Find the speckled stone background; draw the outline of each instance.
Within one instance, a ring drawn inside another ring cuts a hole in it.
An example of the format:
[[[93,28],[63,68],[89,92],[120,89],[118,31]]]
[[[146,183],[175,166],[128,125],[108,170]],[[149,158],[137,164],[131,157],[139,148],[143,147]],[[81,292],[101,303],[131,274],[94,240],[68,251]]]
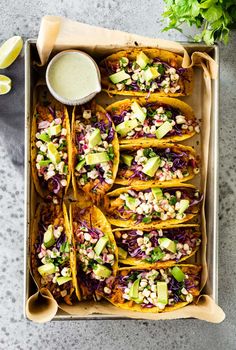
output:
[[[84,349],[197,349],[232,350],[236,349],[236,221],[235,189],[236,183],[236,155],[235,151],[236,141],[236,45],[236,32],[234,32],[228,47],[221,46],[221,67],[220,79],[221,83],[220,112],[220,206],[219,273],[219,304],[226,312],[226,319],[222,324],[216,325],[194,320],[163,321],[159,322],[133,321],[101,321],[53,322],[43,325],[34,324],[23,319],[23,273],[24,177],[24,58],[22,57],[9,69],[0,73],[7,74],[12,78],[14,86],[10,94],[0,97],[0,217],[1,221],[0,242],[0,349],[8,350],[17,349]],[[40,0],[36,1],[24,0],[0,0],[0,42],[15,34],[20,35],[25,38],[37,36],[41,16],[48,14],[62,15],[91,24],[138,33],[145,35],[181,40],[185,40],[184,36],[177,32],[162,34],[160,15],[163,9],[163,2],[159,0],[126,1],[116,0],[85,1],[79,0]]]

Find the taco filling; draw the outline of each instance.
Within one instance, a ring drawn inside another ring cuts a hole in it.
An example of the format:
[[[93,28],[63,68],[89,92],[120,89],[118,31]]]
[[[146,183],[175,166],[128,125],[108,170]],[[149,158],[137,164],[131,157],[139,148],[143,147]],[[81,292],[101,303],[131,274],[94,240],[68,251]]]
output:
[[[195,132],[199,133],[200,131],[199,126],[194,118],[188,118],[180,109],[162,103],[154,102],[147,103],[143,106],[135,101],[130,104],[127,104],[127,108],[116,108],[114,104],[114,108],[108,110],[116,127],[116,129],[120,139],[154,138],[160,140],[168,137],[181,136],[187,135]]]
[[[156,307],[155,311],[162,311],[174,306],[179,303],[191,303],[195,297],[199,295],[199,289],[200,277],[199,272],[201,268],[197,266],[188,267],[188,266],[181,265],[170,268],[155,270],[124,270],[116,278],[114,282],[108,299],[115,305],[120,306],[127,304],[130,311],[134,305],[140,305],[139,311],[146,308],[152,308]]]
[[[130,182],[137,180],[145,181],[150,180],[164,181],[179,180],[183,181],[190,176],[199,172],[193,149],[180,146],[175,146],[168,144],[169,147],[161,148],[142,148],[135,150],[124,150],[121,152],[117,183],[121,180],[127,180]]]
[[[66,121],[64,114],[62,110],[56,110],[51,107],[38,106],[36,109],[37,124],[36,143],[36,168],[40,184],[44,190],[48,189],[51,193],[58,194],[68,186],[68,147],[66,137],[67,134]]]
[[[83,210],[77,213],[73,218],[73,232],[75,240],[77,263],[77,274],[80,288],[82,289],[84,298],[95,293],[104,292],[104,287],[106,291],[105,280],[114,274],[114,270],[117,264],[117,259],[114,244],[110,239],[108,232],[104,232],[99,228],[90,225],[92,224],[83,219]]]
[[[147,92],[153,93],[162,92],[165,94],[172,94],[181,92],[182,88],[182,81],[185,73],[186,69],[177,66],[177,62],[173,60],[170,62],[163,61],[158,57],[152,57],[148,56],[148,49],[146,53],[139,51],[135,58],[132,56],[128,58],[128,54],[120,57],[115,60],[115,54],[112,60],[108,57],[105,61],[104,67],[111,83],[115,85],[116,89],[120,91]]]
[[[172,228],[155,230],[155,229],[147,231],[139,230],[124,230],[115,232],[119,248],[120,259],[125,263],[126,259],[132,257],[134,265],[136,261],[151,263],[162,262],[173,260],[177,262],[181,259],[192,254],[200,244],[201,240],[199,231],[197,231],[196,227],[188,227],[187,226]],[[128,263],[130,264],[132,260],[128,259]]]
[[[109,206],[107,209],[110,215],[114,218],[136,221],[136,223],[149,223],[153,221],[165,221],[171,219],[182,220],[186,218],[187,214],[191,213],[195,213],[199,210],[195,207],[201,200],[202,198],[198,190],[194,188],[164,188],[153,187],[153,188],[144,190],[140,188],[140,190],[128,189],[123,191],[115,198],[109,199]]]
[[[38,228],[38,238],[35,244],[37,258],[37,270],[40,276],[40,286],[48,288],[57,301],[61,301],[63,298],[66,303],[71,304],[70,298],[72,293],[74,290],[72,282],[72,273],[70,263],[70,252],[71,246],[66,236],[63,217],[59,215],[57,219],[55,219],[54,223],[46,224],[51,221],[50,211],[48,211],[46,206],[41,213],[43,220],[39,221]]]
[[[95,193],[101,191],[105,192],[110,188],[114,181],[115,173],[114,162],[117,162],[114,149],[115,132],[111,120],[106,116],[105,118],[101,118],[99,112],[95,112],[91,109],[83,110],[82,115],[75,115],[74,134],[76,153],[76,161],[74,171],[76,180],[79,186],[85,189],[88,187],[88,189]]]

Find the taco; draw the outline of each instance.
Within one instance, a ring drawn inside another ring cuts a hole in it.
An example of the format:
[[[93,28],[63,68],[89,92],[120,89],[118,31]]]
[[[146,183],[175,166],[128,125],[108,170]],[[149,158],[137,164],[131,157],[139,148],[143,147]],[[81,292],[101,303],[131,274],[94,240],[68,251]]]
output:
[[[78,189],[82,189],[85,193],[89,194],[93,201],[99,201],[101,196],[102,196],[111,188],[114,183],[119,163],[119,147],[117,135],[114,129],[114,125],[109,116],[104,109],[93,101],[92,103],[77,107],[74,108],[72,120],[72,125],[73,153],[72,157],[73,169],[73,175],[72,182],[76,198],[77,197]]]
[[[75,267],[75,254],[72,248],[72,242],[68,222],[67,211],[63,202],[63,208],[59,205],[42,203],[38,206],[32,228],[31,243],[31,267],[34,278],[39,288],[45,287],[49,290],[57,302],[64,301],[71,306],[75,298],[74,296],[75,286],[75,277],[74,273]]]
[[[196,300],[200,292],[199,290],[201,266],[188,264],[181,265],[178,265],[164,269],[144,269],[136,267],[128,268],[124,268],[120,270],[118,275],[112,280],[107,282],[107,292],[105,296],[112,304],[123,309],[134,311],[155,313],[173,311],[182,307]]]
[[[151,97],[147,100],[143,98],[137,99],[127,99],[113,103],[106,108],[107,111],[110,115],[115,125],[121,147],[125,147],[133,142],[138,146],[142,146],[144,144],[148,144],[154,147],[164,142],[179,142],[189,138],[200,131],[199,126],[195,118],[192,108],[184,102],[177,99],[165,97],[161,98]]]
[[[152,148],[145,145],[141,148],[134,145],[136,144],[131,145],[125,149],[122,149],[120,155],[120,162],[116,180],[115,183],[122,185],[130,185],[134,184],[135,186],[142,185],[145,180],[145,185],[158,185],[162,183],[173,184],[177,185],[178,184],[189,180],[193,178],[195,174],[199,173],[198,163],[197,162],[194,149],[191,147],[168,143],[166,143]]]
[[[179,55],[174,53],[159,49],[136,49],[121,51],[113,54],[104,59],[100,64],[100,68],[102,80],[102,86],[104,90],[112,94],[140,96],[148,96],[151,94],[157,96],[169,96],[173,97],[178,96],[185,96],[192,93],[193,72],[192,68],[182,68],[182,62],[183,58]]]
[[[194,224],[190,225],[181,225],[160,229],[154,229],[156,228],[139,230],[134,228],[132,229],[116,229],[113,231],[115,236],[118,247],[118,254],[120,263],[127,265],[134,265],[138,266],[142,265],[142,268],[146,268],[151,266],[154,268],[163,268],[183,261],[194,255],[198,249],[201,241],[200,236],[199,226]]]
[[[32,121],[31,138],[31,154],[32,174],[35,187],[40,196],[44,198],[52,194],[62,197],[66,192],[69,186],[70,180],[71,161],[70,146],[70,125],[68,113],[66,107],[57,102],[54,102],[49,105],[45,106],[41,104],[36,105]]]
[[[106,286],[105,279],[109,279],[111,276],[115,276],[118,268],[118,252],[115,240],[110,225],[101,211],[96,206],[92,206],[82,209],[78,207],[77,203],[72,203],[70,210],[70,219],[74,240],[76,255],[77,277],[77,295],[81,290],[82,298],[85,299],[98,298],[99,293],[103,293]]]
[[[179,224],[191,220],[199,212],[199,208],[202,197],[199,191],[193,185],[187,184],[181,184],[181,186],[177,187],[173,185],[169,186],[159,185],[158,187],[154,186],[132,186],[117,189],[107,194],[104,198],[104,208],[108,215],[108,219],[112,225],[123,227],[134,227],[134,223],[136,229],[149,228],[155,226],[157,229]]]

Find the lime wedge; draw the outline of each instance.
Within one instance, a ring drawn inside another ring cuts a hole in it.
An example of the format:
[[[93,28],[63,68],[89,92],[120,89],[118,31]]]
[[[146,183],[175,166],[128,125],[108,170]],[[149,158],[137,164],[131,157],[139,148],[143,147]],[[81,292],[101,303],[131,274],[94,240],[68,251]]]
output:
[[[8,93],[11,89],[11,79],[8,77],[4,75],[0,75],[0,95],[3,95]]]
[[[21,37],[19,36],[15,36],[11,38],[4,42],[0,48],[0,69],[3,69],[8,67],[13,63],[20,53],[23,46],[23,41]]]

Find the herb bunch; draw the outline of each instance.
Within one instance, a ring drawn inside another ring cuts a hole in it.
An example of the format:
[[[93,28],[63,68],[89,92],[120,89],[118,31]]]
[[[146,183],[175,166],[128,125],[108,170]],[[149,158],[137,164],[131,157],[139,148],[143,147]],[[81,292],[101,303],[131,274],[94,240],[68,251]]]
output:
[[[236,21],[236,0],[164,0],[166,7],[165,12],[161,15],[165,18],[168,18],[169,23],[162,31],[167,31],[171,29],[175,29],[183,32],[181,26],[185,23],[191,26],[195,26],[202,29],[193,39],[197,42],[203,41],[207,44],[210,45],[217,41],[227,44],[229,40],[230,29],[234,27],[235,29]]]

